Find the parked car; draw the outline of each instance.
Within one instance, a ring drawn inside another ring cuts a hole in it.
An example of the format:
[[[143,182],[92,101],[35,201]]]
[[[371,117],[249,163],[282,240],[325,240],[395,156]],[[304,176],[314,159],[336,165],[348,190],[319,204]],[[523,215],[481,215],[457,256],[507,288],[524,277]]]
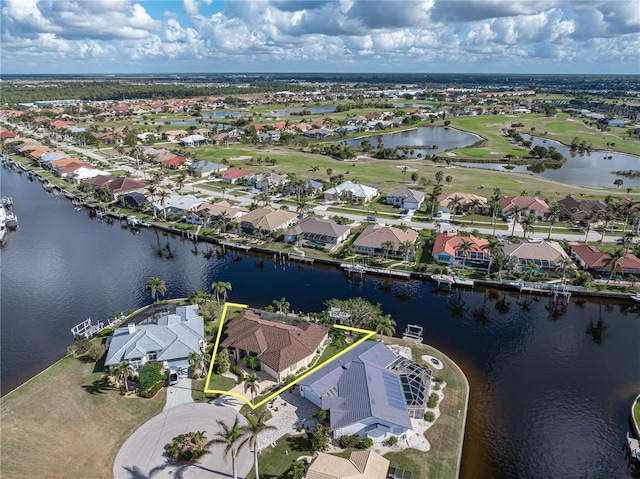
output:
[[[178,375],[176,371],[172,370],[170,370],[168,376],[168,381],[169,387],[178,383]]]

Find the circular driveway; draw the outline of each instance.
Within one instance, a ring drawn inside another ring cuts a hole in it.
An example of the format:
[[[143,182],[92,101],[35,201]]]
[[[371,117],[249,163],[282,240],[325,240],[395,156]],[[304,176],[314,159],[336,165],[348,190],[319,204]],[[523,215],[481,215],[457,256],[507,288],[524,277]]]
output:
[[[115,479],[119,479],[204,478],[232,478],[231,457],[226,463],[223,457],[223,445],[212,445],[208,453],[196,462],[177,465],[168,461],[164,449],[172,439],[181,434],[193,431],[206,431],[206,437],[209,441],[214,438],[216,433],[221,430],[216,421],[221,420],[231,427],[237,415],[242,425],[247,422],[234,409],[207,403],[190,403],[169,408],[143,425],[128,438],[116,456],[113,471]],[[238,477],[244,477],[253,465],[253,454],[245,446],[236,459]]]

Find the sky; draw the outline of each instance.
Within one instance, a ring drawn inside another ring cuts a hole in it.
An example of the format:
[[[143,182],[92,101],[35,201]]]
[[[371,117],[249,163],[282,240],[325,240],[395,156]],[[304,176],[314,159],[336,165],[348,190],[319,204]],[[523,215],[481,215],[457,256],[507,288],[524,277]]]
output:
[[[401,73],[459,73],[640,74],[640,1],[554,0],[368,0],[224,0],[1,0],[0,72],[6,74],[182,73],[303,72],[338,73],[386,72]]]

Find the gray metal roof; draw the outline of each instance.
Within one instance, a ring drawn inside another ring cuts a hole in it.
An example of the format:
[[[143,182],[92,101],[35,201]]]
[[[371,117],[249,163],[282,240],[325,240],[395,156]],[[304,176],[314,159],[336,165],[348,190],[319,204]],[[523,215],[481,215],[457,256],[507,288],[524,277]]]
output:
[[[336,429],[371,417],[407,428],[411,428],[411,422],[408,413],[401,382],[399,376],[385,368],[396,359],[396,355],[381,342],[365,341],[300,382],[300,386],[306,386],[322,398],[322,408],[330,410],[331,429]]]

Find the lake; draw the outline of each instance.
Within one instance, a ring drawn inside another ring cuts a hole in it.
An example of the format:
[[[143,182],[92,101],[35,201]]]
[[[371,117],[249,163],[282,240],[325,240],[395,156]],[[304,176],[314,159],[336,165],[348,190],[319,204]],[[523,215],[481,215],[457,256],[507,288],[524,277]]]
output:
[[[532,146],[554,147],[567,159],[566,163],[558,165],[554,168],[544,167],[536,165],[524,165],[516,166],[508,171],[528,173],[548,179],[576,186],[585,186],[613,188],[615,180],[619,178],[623,180],[623,188],[629,187],[640,188],[640,177],[632,178],[623,177],[613,173],[613,171],[640,170],[640,156],[636,156],[622,153],[598,151],[582,154],[572,153],[569,147],[553,140],[549,140],[523,135],[524,138],[533,141]],[[455,162],[459,165],[469,167],[506,171],[504,164],[492,163]],[[604,159],[611,155],[612,159]]]
[[[373,148],[377,148],[380,140],[386,148],[394,148],[406,146],[437,146],[437,148],[423,149],[415,149],[412,155],[408,152],[407,156],[416,158],[419,154],[423,157],[434,154],[457,148],[464,148],[472,145],[481,139],[479,136],[461,131],[451,128],[439,126],[431,127],[420,127],[408,130],[390,133],[386,133],[343,141],[340,143],[358,147],[366,140],[370,142]]]
[[[391,314],[401,333],[408,323],[423,325],[425,341],[447,354],[463,368],[470,382],[471,392],[461,478],[507,478],[624,477],[626,462],[620,445],[628,428],[629,405],[640,390],[640,310],[630,301],[572,298],[565,308],[552,305],[548,299],[489,289],[461,290],[448,297],[439,295],[433,284],[416,280],[395,280],[373,277],[353,281],[335,267],[320,267],[280,261],[271,256],[232,253],[204,257],[215,246],[199,244],[146,229],[136,235],[116,222],[111,224],[90,218],[86,210],[75,211],[68,200],[45,192],[40,184],[4,167],[0,172],[0,195],[13,197],[20,228],[10,234],[3,249],[0,291],[2,304],[1,365],[2,395],[64,356],[67,347],[72,341],[70,328],[90,316],[95,322],[152,302],[145,285],[148,278],[159,277],[166,282],[168,298],[188,296],[198,289],[210,291],[211,282],[221,280],[231,282],[230,300],[262,308],[285,296],[294,311],[320,311],[328,299],[361,296],[381,306],[385,314]]]

